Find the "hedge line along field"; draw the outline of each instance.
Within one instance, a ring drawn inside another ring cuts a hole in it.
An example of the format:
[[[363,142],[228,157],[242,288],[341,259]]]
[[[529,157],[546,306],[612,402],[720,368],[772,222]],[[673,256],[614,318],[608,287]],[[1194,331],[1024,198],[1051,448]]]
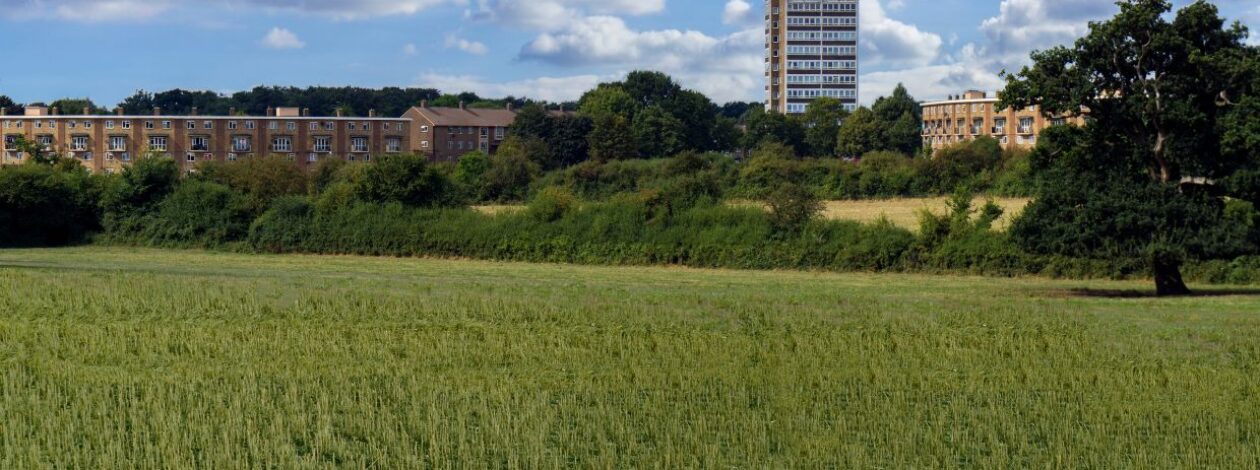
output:
[[[1038,468],[1052,467],[1253,468],[1260,464],[1260,298],[1245,290],[1219,291],[1216,296],[1175,299],[1142,298],[1146,284],[892,275],[590,267],[439,260],[277,256],[88,247],[0,253],[0,467],[194,467],[465,467],[486,468],[625,467]]]

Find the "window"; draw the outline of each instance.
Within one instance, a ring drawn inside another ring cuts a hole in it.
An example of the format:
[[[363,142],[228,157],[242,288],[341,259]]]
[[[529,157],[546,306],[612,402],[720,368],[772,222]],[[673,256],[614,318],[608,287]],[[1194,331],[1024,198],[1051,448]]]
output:
[[[365,137],[352,137],[351,140],[351,151],[356,152],[368,152],[368,139]]]
[[[50,120],[48,122],[48,127],[51,129],[55,129],[57,126],[56,121]]]
[[[82,123],[84,128],[88,129],[92,128],[93,125],[91,121],[83,121],[83,123]]]
[[[328,122],[324,123],[324,129],[327,131],[331,131],[335,130],[335,123],[331,122]]]
[[[318,159],[318,154],[314,153],[309,153],[308,156],[307,161],[310,162],[316,162]]]
[[[496,127],[495,130],[495,140],[503,140],[505,137],[505,128],[503,127]]]
[[[204,129],[213,129],[213,122],[211,121],[204,121],[203,124]]]
[[[421,142],[421,148],[426,149],[428,149],[430,145],[430,142],[426,140],[422,141]]]
[[[196,157],[193,153],[190,153],[186,154],[186,161],[190,162],[194,162],[196,161]]]
[[[193,121],[186,121],[186,129],[190,129],[191,130],[196,128],[196,123]]]
[[[228,153],[227,156],[227,160],[230,161],[236,161],[238,157],[236,153]]]
[[[401,152],[401,139],[396,137],[386,138],[386,152],[393,153],[397,153]]]
[[[172,127],[172,121],[168,120],[164,120],[163,122],[162,120],[162,128],[165,129],[171,129]]]
[[[16,141],[18,136],[14,135],[5,135],[4,138],[4,149],[11,149],[15,147]]]
[[[423,133],[427,133],[430,131],[430,127],[426,125],[420,127],[420,132]]]
[[[290,131],[294,131],[297,129],[296,124],[295,122],[287,122],[286,125],[286,129]]]
[[[71,151],[86,151],[88,146],[88,136],[73,136],[71,140]]]
[[[317,131],[319,126],[317,122],[310,122],[309,125],[309,130],[312,131]]]
[[[106,129],[114,129],[114,121],[110,120],[108,121],[106,121]]]
[[[41,135],[36,137],[37,142],[40,146],[46,150],[51,150],[53,143],[53,137],[50,135]]]
[[[87,161],[91,161],[93,158],[93,153],[91,152],[84,152],[81,156],[83,160]]]
[[[228,129],[230,130],[234,130],[238,128],[238,122],[236,121],[229,121],[228,124]]]
[[[127,162],[131,161],[130,154],[127,152],[122,152],[120,156],[121,160],[125,162]]]
[[[192,136],[190,139],[190,150],[195,151],[209,151],[209,138],[206,136]]]
[[[382,126],[384,131],[388,131],[392,128],[391,127],[390,123],[383,123]]]
[[[488,138],[489,136],[489,128],[483,127],[480,130],[479,136],[483,138]]]
[[[1019,129],[1019,133],[1024,134],[1031,133],[1033,124],[1033,118],[1029,117],[1020,118]]]
[[[109,139],[109,147],[108,147],[110,151],[126,151],[126,136],[111,136]]]
[[[277,121],[270,121],[268,124],[268,129],[273,131],[279,129],[279,122]]]
[[[131,126],[131,121],[127,120],[123,120],[122,123],[121,127],[124,129],[129,129],[133,126]]]
[[[167,137],[163,136],[150,136],[149,139],[149,149],[153,151],[165,152],[168,148],[168,142]]]
[[[323,152],[327,153],[332,151],[331,141],[331,137],[327,136],[315,136],[314,139],[314,150],[317,152]]]
[[[356,129],[356,127],[355,123],[351,122],[348,122],[347,125],[347,129],[351,131],[357,130]]]
[[[366,122],[361,125],[362,129],[363,130],[367,131],[371,130],[371,124],[370,122]]]
[[[255,129],[255,122],[253,121],[246,121],[245,123],[245,127],[247,130],[251,130]]]
[[[251,140],[249,136],[233,136],[233,150],[237,152],[247,152],[251,150]]]
[[[68,121],[67,123],[67,127],[70,129],[72,129],[76,128],[77,124],[75,121]]]
[[[145,129],[154,129],[155,125],[154,121],[145,121]]]
[[[292,141],[291,137],[277,137],[272,140],[273,151],[280,152],[288,152],[292,150]]]

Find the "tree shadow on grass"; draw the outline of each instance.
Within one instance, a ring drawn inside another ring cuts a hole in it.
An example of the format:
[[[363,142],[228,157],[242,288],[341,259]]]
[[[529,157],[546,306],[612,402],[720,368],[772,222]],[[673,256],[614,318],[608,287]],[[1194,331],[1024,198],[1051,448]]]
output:
[[[1238,288],[1234,289],[1224,288],[1202,289],[1193,289],[1189,295],[1179,296],[1158,296],[1153,289],[1148,290],[1136,289],[1100,289],[1080,288],[1057,291],[1056,294],[1070,298],[1134,299],[1181,298],[1245,297],[1260,297],[1260,288]]]

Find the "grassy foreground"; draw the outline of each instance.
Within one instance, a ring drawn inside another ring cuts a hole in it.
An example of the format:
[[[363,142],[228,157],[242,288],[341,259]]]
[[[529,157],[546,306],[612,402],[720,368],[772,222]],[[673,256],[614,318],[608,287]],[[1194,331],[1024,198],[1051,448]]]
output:
[[[661,268],[612,268],[433,260],[247,255],[127,249],[77,248],[0,252],[0,467],[403,467],[838,467],[1007,467],[1255,468],[1260,460],[1260,298],[1242,290],[1211,297],[1179,299],[1128,298],[1147,284],[886,275],[711,271]]]

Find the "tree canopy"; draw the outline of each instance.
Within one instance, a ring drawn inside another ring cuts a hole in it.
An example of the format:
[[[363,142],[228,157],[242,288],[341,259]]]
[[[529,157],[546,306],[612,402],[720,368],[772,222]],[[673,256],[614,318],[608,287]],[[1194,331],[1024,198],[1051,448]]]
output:
[[[1244,45],[1247,30],[1237,23],[1227,26],[1212,3],[1197,0],[1170,17],[1171,5],[1167,0],[1128,0],[1120,3],[1120,13],[1108,21],[1091,24],[1089,33],[1071,46],[1034,53],[1032,65],[1009,77],[1001,105],[1023,108],[1037,105],[1044,114],[1085,114],[1088,119],[1084,129],[1051,129],[1045,132],[1033,157],[1034,172],[1040,180],[1038,197],[1015,226],[1014,235],[1026,248],[1043,253],[1116,257],[1144,257],[1150,261],[1158,293],[1172,295],[1189,293],[1180,275],[1180,264],[1189,259],[1229,257],[1241,250],[1240,226],[1226,219],[1226,195],[1245,195],[1220,182],[1260,166],[1255,121],[1260,72],[1257,48]]]

